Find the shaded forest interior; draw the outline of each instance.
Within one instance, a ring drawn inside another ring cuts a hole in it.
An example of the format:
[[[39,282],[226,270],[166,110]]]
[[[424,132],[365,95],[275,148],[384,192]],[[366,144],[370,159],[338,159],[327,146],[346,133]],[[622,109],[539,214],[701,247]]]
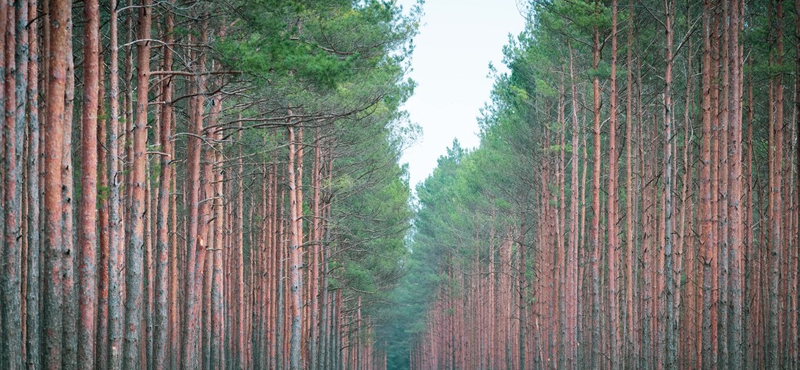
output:
[[[404,76],[420,13],[419,5],[404,10],[388,1],[133,1],[3,0],[0,4],[4,121],[2,141],[2,331],[0,368],[85,369],[320,369],[385,367],[386,348],[372,341],[389,290],[403,273],[404,239],[412,214],[406,169],[398,164],[399,155],[419,131],[398,108],[412,92],[414,84]]]
[[[68,369],[520,369],[800,368],[799,294],[800,254],[800,0],[517,1],[528,27],[503,48],[508,72],[490,69],[495,88],[480,117],[480,147],[466,150],[455,141],[432,174],[412,192],[400,155],[420,134],[402,107],[416,85],[407,77],[414,38],[424,17],[421,2],[406,10],[391,0],[253,0],[197,1],[0,0],[0,93],[4,115],[0,139],[0,236],[0,369]]]

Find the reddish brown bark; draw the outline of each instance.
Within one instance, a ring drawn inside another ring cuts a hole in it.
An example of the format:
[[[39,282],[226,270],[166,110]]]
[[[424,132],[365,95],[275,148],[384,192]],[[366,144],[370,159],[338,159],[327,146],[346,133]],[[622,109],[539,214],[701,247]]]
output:
[[[712,88],[711,81],[711,0],[705,0],[703,11],[703,67],[702,80],[703,96],[702,100],[703,120],[703,138],[701,150],[700,194],[699,219],[701,224],[700,243],[701,252],[700,256],[703,267],[702,347],[703,368],[712,368],[714,364],[712,337],[712,281],[713,277],[711,264],[717,262],[713,260],[714,239],[711,185],[711,149],[712,121],[711,92]]]
[[[748,76],[748,101],[747,105],[748,117],[748,138],[746,142],[747,147],[745,163],[747,168],[744,172],[745,200],[745,215],[743,219],[745,228],[744,241],[747,257],[745,267],[745,276],[749,277],[745,283],[745,298],[754,300],[759,285],[758,280],[758,270],[759,258],[755,248],[755,244],[752,224],[753,220],[753,153],[752,142],[754,117],[753,108],[753,77],[751,72]],[[753,368],[755,363],[755,356],[757,352],[753,345],[757,339],[753,338],[757,332],[757,318],[758,306],[752,305],[746,308],[745,312],[747,323],[744,327],[743,338],[746,338],[747,344],[743,342],[746,368]]]
[[[600,261],[600,219],[601,215],[600,204],[601,148],[601,97],[599,77],[596,73],[592,78],[593,92],[593,129],[594,145],[593,150],[592,203],[593,216],[592,220],[590,246],[592,253],[590,264],[592,269],[592,312],[591,357],[590,367],[597,369],[600,365],[600,353],[601,349],[600,338],[601,333],[600,314],[600,271],[599,267]],[[597,69],[600,61],[600,36],[598,26],[594,25],[594,31],[592,53],[592,68]]]
[[[715,54],[719,71],[716,77],[720,79],[721,89],[717,89],[717,95],[714,99],[714,105],[717,115],[718,129],[715,137],[717,144],[718,171],[715,175],[716,181],[714,185],[717,189],[718,198],[716,202],[717,224],[718,257],[716,265],[718,270],[717,287],[718,302],[717,306],[718,353],[718,367],[729,368],[728,323],[728,309],[730,304],[728,296],[729,290],[729,236],[729,224],[728,209],[729,193],[728,181],[729,165],[728,160],[729,112],[730,86],[729,43],[728,20],[730,16],[731,2],[722,2],[718,7],[718,24],[717,29],[718,35],[717,46],[719,50]]]
[[[781,74],[776,74],[773,78],[774,100],[774,105],[770,105],[769,109],[775,112],[773,118],[770,122],[771,128],[770,152],[771,168],[770,184],[771,204],[771,211],[769,216],[771,233],[770,238],[769,275],[769,314],[767,332],[769,336],[767,340],[767,367],[780,367],[779,350],[779,319],[780,315],[779,300],[780,268],[782,257],[781,244],[783,240],[782,227],[783,210],[782,187],[783,135],[783,87]],[[777,1],[776,8],[776,65],[782,65],[783,60],[782,1]]]
[[[301,234],[299,221],[300,213],[299,208],[298,181],[296,173],[296,163],[298,155],[295,126],[288,126],[289,153],[288,168],[289,199],[290,210],[289,215],[291,263],[290,267],[291,279],[291,333],[290,362],[289,366],[291,370],[298,370],[302,368],[301,359],[301,343],[302,321],[301,313],[302,309],[302,259]]]
[[[199,307],[202,303],[197,281],[202,281],[206,245],[203,237],[199,234],[200,210],[200,161],[202,144],[203,124],[203,107],[205,103],[205,96],[197,93],[205,90],[205,82],[202,74],[198,74],[192,89],[195,94],[191,102],[190,131],[193,135],[188,140],[188,152],[187,156],[188,166],[187,228],[186,271],[184,279],[185,291],[184,317],[182,330],[181,355],[182,366],[189,367],[198,366],[197,351],[200,319]],[[205,67],[205,58],[201,57],[197,67],[197,71],[203,71]],[[201,42],[205,42],[205,29],[201,27]]]
[[[730,273],[730,299],[732,307],[731,318],[732,324],[729,329],[730,337],[730,345],[728,349],[731,357],[729,363],[730,369],[741,369],[744,365],[744,352],[742,346],[742,332],[743,318],[742,291],[743,249],[742,192],[741,182],[742,176],[742,129],[741,84],[739,71],[743,68],[739,50],[739,20],[740,16],[738,2],[734,2],[730,9],[730,23],[728,28],[729,36],[728,40],[730,76],[728,106],[729,117],[728,122],[729,131],[728,146],[728,163],[730,167],[728,182],[728,213],[729,221],[728,238]]]
[[[19,40],[16,36],[17,28],[17,15],[13,3],[9,2],[0,13],[0,17],[6,18],[3,30],[4,46],[1,51],[5,54],[0,64],[5,63],[4,70],[0,71],[4,81],[2,101],[5,105],[2,109],[4,118],[3,141],[5,151],[3,155],[3,211],[4,225],[2,254],[3,258],[2,279],[2,334],[3,354],[0,358],[4,366],[13,369],[21,368],[23,361],[23,320],[21,289],[22,285],[22,266],[21,259],[23,246],[21,242],[22,230],[22,183],[24,119],[17,120],[17,101],[25,102],[24,96],[27,68],[20,68],[21,56],[16,50]],[[26,13],[22,22],[28,22]],[[22,118],[24,118],[24,102],[22,108]]]
[[[72,145],[75,83],[74,68],[74,58],[68,58],[67,69],[67,83],[64,96],[65,102],[65,120],[71,123],[64,128],[64,135],[62,143],[62,169],[61,173],[62,181],[62,239],[65,251],[63,263],[63,286],[64,294],[63,319],[63,348],[62,367],[68,370],[77,369],[77,358],[78,304],[78,294],[76,284],[76,257],[74,241],[75,226],[74,221],[74,175]],[[72,39],[73,19],[71,15],[68,19],[69,38]],[[71,56],[74,51],[71,42],[68,46],[68,52]]]
[[[116,0],[112,0],[110,4],[110,58],[109,107],[110,113],[109,132],[108,173],[111,183],[109,191],[109,312],[110,319],[109,326],[109,365],[113,368],[122,368],[122,349],[124,311],[122,307],[124,283],[122,275],[124,263],[122,221],[120,191],[122,179],[119,164],[120,153],[119,140],[120,133],[119,110],[119,66],[117,5]]]
[[[42,204],[40,197],[41,190],[39,181],[41,164],[40,159],[42,152],[40,148],[39,98],[38,47],[38,23],[37,0],[30,0],[28,4],[28,31],[29,51],[27,100],[29,136],[28,141],[27,179],[28,217],[27,223],[28,239],[27,279],[26,306],[26,340],[25,344],[26,366],[34,368],[42,368],[42,351],[41,332],[42,326],[40,305],[43,297],[40,285],[42,264],[41,253],[41,235],[43,231],[40,220]]]
[[[167,343],[167,338],[170,331],[170,323],[168,319],[168,285],[170,281],[170,275],[168,270],[169,238],[168,216],[170,209],[170,196],[169,191],[172,184],[172,168],[171,164],[173,147],[172,142],[172,101],[173,87],[171,78],[167,78],[161,85],[161,98],[164,103],[161,107],[159,141],[161,145],[161,151],[167,154],[160,157],[160,170],[156,224],[157,239],[156,243],[155,294],[155,316],[154,351],[153,366],[157,368],[165,368],[169,347]],[[173,14],[170,8],[165,17],[164,42],[168,45],[173,42],[173,29],[174,25]],[[173,52],[171,47],[165,47],[163,53],[163,70],[171,70],[172,66]],[[170,356],[175,356],[177,351],[173,351]]]
[[[169,317],[170,323],[169,348],[170,368],[174,369],[178,367],[181,352],[179,336],[182,327],[181,323],[180,306],[178,301],[179,289],[180,272],[178,268],[178,261],[181,249],[177,237],[179,228],[177,214],[177,181],[176,176],[173,176],[171,185],[170,206],[171,217],[170,227],[171,231],[170,250],[170,261],[169,272],[170,276],[169,297]],[[176,153],[175,146],[171,144],[171,155],[174,159]],[[175,116],[173,112],[171,121],[174,121]]]
[[[48,26],[50,37],[48,48],[49,53],[48,66],[48,82],[46,100],[47,111],[44,132],[45,199],[44,204],[45,218],[45,261],[44,340],[44,367],[48,369],[60,369],[62,358],[62,305],[63,301],[62,282],[62,268],[63,248],[61,230],[61,207],[62,203],[61,174],[63,127],[72,123],[65,121],[64,97],[67,79],[67,59],[71,56],[68,52],[69,34],[66,26],[71,8],[71,1],[49,0],[49,22]]]
[[[674,160],[672,146],[672,102],[671,92],[673,75],[673,39],[674,3],[669,0],[664,0],[665,14],[666,52],[665,60],[666,64],[665,77],[664,104],[665,108],[664,121],[664,136],[666,141],[664,150],[665,160],[665,167],[664,171],[665,183],[664,196],[665,200],[664,215],[664,264],[666,299],[665,305],[666,317],[666,369],[676,369],[678,353],[678,324],[675,309],[675,283],[673,275],[673,257],[672,253],[673,225],[672,179],[674,166]]]
[[[213,251],[216,247],[214,220],[214,204],[215,200],[214,189],[215,176],[213,171],[215,157],[213,143],[214,137],[212,117],[209,113],[207,125],[203,132],[204,142],[201,164],[201,170],[200,185],[201,189],[199,206],[200,218],[198,229],[198,233],[204,242],[204,250],[212,252],[206,253],[203,261],[199,261],[202,267],[197,270],[203,274],[197,280],[197,288],[201,293],[201,306],[199,314],[202,315],[200,330],[202,340],[199,344],[203,368],[211,368],[212,336],[212,301],[211,296],[213,273],[213,267],[216,255]],[[215,97],[211,97],[208,101],[212,111],[215,107]]]
[[[95,309],[97,302],[97,263],[95,251],[97,246],[96,206],[97,200],[97,182],[98,166],[97,155],[98,87],[100,76],[99,65],[101,61],[99,57],[99,4],[97,0],[87,0],[84,4],[84,17],[87,22],[84,27],[84,80],[81,137],[81,195],[79,207],[80,225],[78,236],[80,255],[79,267],[80,277],[80,289],[79,306],[80,312],[78,361],[83,366],[94,367],[96,326]]]
[[[313,246],[311,262],[310,295],[311,304],[310,327],[311,334],[310,365],[312,369],[320,368],[318,355],[319,353],[319,301],[320,289],[319,282],[320,276],[319,272],[320,264],[321,234],[321,189],[322,184],[321,177],[321,156],[320,127],[315,128],[314,151],[314,161],[312,173],[313,191],[313,195],[312,206],[313,210],[312,231],[312,240]]]
[[[794,232],[795,246],[800,246],[800,136],[800,79],[795,78],[795,125],[794,129],[795,133],[795,167],[796,179],[794,183],[795,191],[794,197],[795,201]],[[796,313],[800,305],[800,252],[797,247],[794,249],[795,255],[794,260],[795,265],[794,269],[794,281],[793,283],[795,292],[794,299],[795,306],[794,308]],[[795,346],[793,346],[793,356],[794,366],[800,366],[800,350],[796,347],[800,345],[800,314],[793,316],[793,330],[795,337]],[[795,43],[795,70],[796,76],[800,76],[800,43]],[[800,39],[800,17],[796,17],[795,26],[795,37]],[[796,14],[800,9],[800,1],[795,0],[795,8]],[[742,29],[745,22],[743,18],[740,22]],[[741,7],[744,8],[744,1],[741,1]],[[744,59],[740,57],[740,63]],[[743,8],[740,12],[744,14]],[[747,334],[743,337],[747,338]],[[747,355],[745,352],[745,360]]]
[[[567,303],[567,313],[565,321],[566,330],[565,339],[567,346],[564,355],[567,361],[566,366],[571,369],[577,367],[577,342],[578,300],[579,285],[578,280],[578,238],[579,234],[578,215],[578,195],[579,189],[578,176],[579,158],[578,160],[579,142],[578,103],[577,88],[573,63],[572,45],[568,43],[570,57],[571,103],[572,133],[572,154],[570,214],[570,229],[568,245],[566,274],[568,291],[566,295]]]
[[[133,149],[130,197],[130,205],[126,213],[128,221],[129,235],[128,253],[126,259],[126,329],[123,367],[128,369],[141,367],[140,344],[141,339],[140,334],[143,314],[144,296],[143,286],[145,230],[146,194],[146,168],[147,112],[149,77],[151,10],[151,0],[143,0],[139,9],[138,22],[139,40],[146,40],[137,42],[137,86],[136,119],[133,131]]]
[[[223,242],[224,202],[223,193],[224,173],[221,168],[223,164],[222,149],[221,145],[214,150],[213,162],[218,169],[212,178],[216,181],[213,185],[214,199],[213,203],[214,227],[214,254],[212,273],[212,286],[210,298],[211,302],[211,327],[206,330],[212,332],[210,368],[226,369],[223,345],[224,324],[223,319],[223,296],[225,289],[223,281],[223,253],[224,247]],[[209,123],[212,127],[217,124],[222,107],[222,97],[218,94],[213,101]],[[215,129],[213,136],[216,141],[223,139],[220,131]]]
[[[628,31],[627,49],[626,108],[626,202],[626,262],[625,266],[626,284],[626,345],[627,349],[624,354],[626,359],[632,365],[637,354],[637,343],[634,331],[634,282],[635,278],[633,270],[635,262],[634,258],[636,245],[636,240],[633,227],[635,221],[633,207],[633,183],[632,160],[633,144],[632,140],[633,132],[633,35],[634,25],[633,21],[635,14],[633,8],[633,0],[629,0]],[[573,184],[577,183],[577,171],[573,169]],[[573,157],[573,161],[577,163],[577,158]],[[573,119],[577,122],[577,116]],[[577,139],[572,142],[576,144]]]
[[[245,306],[244,289],[245,291],[244,278],[244,234],[243,230],[244,222],[243,216],[244,202],[244,182],[243,177],[244,169],[241,145],[239,151],[237,185],[237,201],[238,205],[236,211],[235,225],[234,229],[236,234],[235,259],[233,262],[235,266],[236,281],[235,286],[235,294],[237,305],[237,316],[233,323],[235,330],[236,341],[235,354],[235,363],[238,369],[248,368],[248,363],[246,353]],[[239,141],[241,141],[241,131],[239,131],[238,136]],[[272,275],[267,275],[271,278],[270,282],[275,280]],[[270,325],[264,330],[269,333]],[[272,227],[275,223],[270,221],[269,226]],[[272,232],[267,236],[272,240]],[[274,269],[270,269],[270,274],[273,273]],[[241,130],[241,121],[238,126]],[[268,305],[268,310],[272,307]],[[270,247],[268,250],[273,251]],[[268,232],[272,230],[271,227]]]
[[[607,235],[608,239],[607,251],[608,265],[608,289],[610,342],[611,350],[610,355],[612,368],[619,368],[620,353],[618,349],[621,344],[620,332],[617,321],[619,317],[619,309],[617,305],[617,253],[618,245],[616,224],[617,218],[617,163],[618,159],[616,141],[617,119],[617,83],[616,79],[617,61],[617,0],[612,0],[611,43],[610,90],[609,100],[610,104],[609,131],[609,164],[608,187],[607,223],[608,227]],[[595,140],[600,140],[598,135]],[[599,126],[595,127],[599,132]]]
[[[109,264],[110,260],[109,239],[110,224],[108,195],[98,195],[98,240],[100,257],[98,264],[98,292],[96,352],[95,363],[98,368],[107,368],[109,348],[108,337],[109,309],[108,305],[109,291]],[[108,174],[108,131],[105,107],[105,90],[104,79],[105,73],[102,50],[102,41],[98,39],[98,43],[100,62],[98,66],[99,73],[98,88],[97,150],[98,168],[98,189],[109,189]]]

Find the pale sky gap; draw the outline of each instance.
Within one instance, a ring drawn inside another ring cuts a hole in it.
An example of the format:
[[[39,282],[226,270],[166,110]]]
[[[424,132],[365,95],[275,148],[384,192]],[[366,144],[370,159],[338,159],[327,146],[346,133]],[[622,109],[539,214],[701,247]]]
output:
[[[489,101],[493,80],[488,77],[490,61],[501,72],[508,71],[502,63],[502,48],[508,41],[509,34],[518,35],[524,28],[525,20],[518,10],[516,0],[426,0],[423,8],[424,12],[418,36],[414,40],[415,47],[412,58],[412,69],[410,76],[418,83],[414,94],[403,107],[410,114],[410,120],[422,126],[422,135],[416,143],[405,151],[400,163],[408,163],[412,188],[427,177],[436,166],[437,158],[445,153],[448,146],[457,138],[464,148],[475,148],[479,145],[477,119],[481,107]],[[406,12],[416,0],[399,0]]]

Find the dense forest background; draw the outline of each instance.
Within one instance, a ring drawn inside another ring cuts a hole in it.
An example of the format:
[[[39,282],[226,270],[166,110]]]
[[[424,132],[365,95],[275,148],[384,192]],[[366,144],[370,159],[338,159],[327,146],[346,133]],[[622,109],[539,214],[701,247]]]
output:
[[[492,100],[482,109],[480,147],[468,151],[455,142],[431,176],[416,188],[416,215],[410,243],[410,270],[394,297],[401,307],[391,327],[389,369],[521,369],[530,368],[651,369],[794,369],[800,367],[798,320],[799,229],[798,128],[800,109],[800,3],[780,0],[688,1],[602,1],[550,0],[518,2],[527,18],[527,29],[510,39],[504,50],[508,73],[495,72]]]
[[[321,0],[192,1],[4,0],[0,4],[0,61],[3,110],[2,151],[2,299],[0,368],[97,369],[232,368],[317,369],[385,367],[386,346],[374,341],[378,313],[388,306],[387,292],[405,272],[405,237],[412,216],[406,170],[397,159],[419,131],[398,108],[411,94],[415,84],[405,77],[421,11],[418,4],[407,10],[389,1]]]
[[[799,294],[800,223],[800,1],[768,0],[518,1],[528,27],[504,46],[507,73],[491,68],[495,88],[479,119],[481,146],[466,150],[455,141],[432,175],[412,191],[399,156],[420,133],[401,108],[415,86],[406,76],[423,4],[405,10],[392,1],[368,0],[128,1],[0,0],[0,66],[3,128],[0,132],[0,235],[0,368],[202,369],[407,369],[642,368],[800,368]]]

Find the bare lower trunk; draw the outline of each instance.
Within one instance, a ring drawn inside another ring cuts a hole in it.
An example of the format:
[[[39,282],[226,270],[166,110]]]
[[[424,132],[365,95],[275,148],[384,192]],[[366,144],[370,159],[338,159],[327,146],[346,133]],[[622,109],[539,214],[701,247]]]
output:
[[[678,330],[674,303],[675,297],[675,284],[673,274],[673,258],[672,253],[673,225],[672,180],[674,164],[672,145],[672,103],[671,97],[673,58],[673,16],[674,4],[669,0],[665,0],[665,4],[666,62],[664,99],[665,112],[664,117],[664,124],[665,128],[664,135],[666,142],[664,151],[665,159],[665,166],[664,173],[665,179],[664,238],[664,260],[666,299],[665,305],[666,315],[665,323],[666,327],[666,369],[676,369],[678,352]]]
[[[611,368],[620,368],[620,353],[618,348],[621,344],[620,333],[618,325],[619,311],[617,303],[617,253],[618,245],[616,224],[617,220],[617,160],[616,134],[617,126],[617,83],[616,79],[617,61],[617,0],[612,0],[612,27],[611,36],[612,48],[610,74],[610,86],[609,153],[608,197],[607,216],[607,229],[608,244],[607,248],[608,270],[608,287],[610,347]]]
[[[131,180],[132,184],[130,206],[126,213],[130,232],[128,250],[126,261],[126,331],[123,366],[127,369],[141,368],[140,346],[142,315],[142,308],[144,304],[143,285],[145,231],[146,193],[145,189],[147,180],[145,171],[146,161],[147,117],[150,48],[149,44],[151,16],[150,0],[142,0],[142,5],[139,9],[138,25],[139,33],[138,37],[141,41],[137,43],[137,88],[136,119],[133,131],[133,151]]]
[[[160,172],[156,221],[157,239],[156,245],[155,298],[155,316],[154,351],[153,366],[159,369],[166,368],[167,362],[169,324],[168,317],[168,289],[170,278],[168,266],[169,254],[169,233],[168,220],[170,208],[170,196],[169,192],[172,181],[172,167],[170,163],[173,158],[169,155],[161,155],[160,160]],[[160,134],[161,151],[168,154],[172,154],[172,93],[173,89],[172,79],[168,78],[161,86],[162,99],[165,103],[161,106],[160,119]],[[166,15],[164,34],[164,42],[169,45],[173,40],[173,16],[170,8]],[[163,70],[172,70],[172,48],[164,48],[163,55]]]
[[[44,347],[44,367],[48,369],[60,369],[62,362],[62,310],[63,296],[62,285],[63,247],[61,231],[61,214],[62,194],[61,174],[63,127],[72,123],[65,120],[64,98],[67,78],[67,59],[71,57],[68,52],[69,34],[66,26],[71,8],[71,1],[49,0],[49,22],[50,42],[47,47],[50,54],[48,61],[48,82],[46,98],[47,118],[44,127],[44,136],[45,198],[44,202],[45,222],[45,273],[46,277],[44,307]]]
[[[87,22],[84,29],[84,78],[81,139],[81,195],[79,208],[80,224],[78,239],[80,254],[79,266],[80,278],[80,290],[79,304],[80,312],[78,361],[83,366],[94,367],[95,353],[95,339],[96,327],[95,308],[97,304],[97,264],[95,252],[97,245],[96,213],[97,193],[97,138],[99,66],[99,4],[97,0],[87,0],[84,4],[84,17]]]
[[[593,126],[594,148],[592,187],[592,206],[593,212],[590,247],[592,252],[591,262],[592,270],[592,303],[591,368],[600,368],[600,353],[601,349],[600,338],[601,332],[600,311],[600,288],[599,284],[600,274],[599,266],[600,262],[600,218],[601,214],[600,203],[601,149],[601,134],[600,105],[601,96],[599,78],[596,74],[593,78]],[[593,68],[597,69],[600,61],[600,37],[598,27],[595,26],[594,33],[593,56]]]
[[[302,304],[302,251],[299,226],[298,190],[297,186],[298,180],[296,175],[297,145],[295,131],[296,127],[290,126],[288,129],[289,151],[288,169],[289,199],[290,210],[289,215],[291,264],[290,268],[291,280],[291,296],[292,300],[291,319],[290,364],[290,370],[299,370],[304,366],[301,362]]]
[[[711,129],[712,114],[711,107],[711,49],[710,45],[711,9],[711,0],[705,0],[703,14],[703,70],[702,77],[703,99],[702,105],[703,115],[703,139],[700,152],[701,156],[700,191],[699,196],[700,200],[699,213],[698,217],[701,225],[700,242],[700,261],[703,266],[703,274],[702,293],[703,297],[702,314],[702,360],[703,368],[710,368],[714,367],[712,340],[712,322],[711,318],[712,302],[712,271],[711,264],[717,262],[713,260],[713,250],[715,246],[713,242],[713,215],[711,207],[711,138],[712,134]]]
[[[774,109],[774,120],[771,124],[772,128],[772,139],[770,143],[771,164],[771,174],[770,189],[772,204],[770,217],[771,229],[770,263],[769,292],[769,314],[767,331],[769,336],[767,342],[767,366],[773,368],[780,368],[779,349],[779,330],[780,304],[779,299],[780,267],[782,259],[781,251],[783,238],[782,229],[783,206],[782,191],[783,132],[783,88],[781,75],[777,74],[774,78],[774,107],[770,106],[770,110]],[[782,26],[782,2],[778,0],[777,5],[776,35],[777,39],[777,66],[782,64],[783,43]]]
[[[109,368],[122,368],[123,332],[124,309],[122,305],[124,280],[122,276],[124,259],[123,234],[122,230],[120,189],[122,175],[119,167],[120,149],[119,141],[120,133],[119,110],[119,89],[118,32],[117,5],[116,0],[111,0],[110,7],[111,11],[110,18],[110,88],[109,92],[110,126],[108,161],[108,176],[110,180],[109,199],[109,299]]]
[[[729,111],[728,127],[730,135],[728,139],[728,163],[730,167],[728,182],[728,211],[729,223],[728,238],[730,272],[729,276],[731,309],[731,324],[729,328],[730,340],[729,352],[730,354],[729,365],[731,369],[742,369],[744,365],[744,353],[742,343],[743,336],[742,329],[743,322],[742,313],[742,285],[743,253],[742,190],[741,186],[742,168],[742,153],[741,149],[742,135],[742,115],[740,83],[740,73],[742,66],[739,50],[739,22],[740,16],[738,2],[734,2],[730,9],[729,42],[730,94],[728,99]]]
[[[40,129],[38,105],[38,80],[38,21],[37,4],[36,0],[30,0],[28,14],[29,28],[29,52],[27,102],[29,120],[28,143],[28,162],[27,175],[28,186],[26,194],[28,198],[28,251],[27,272],[26,321],[26,365],[30,368],[42,368],[41,328],[40,305],[42,299],[40,285],[40,271],[43,262],[40,258],[40,234],[43,230],[40,221],[41,208],[39,176],[40,168]]]
[[[23,1],[17,1],[17,6],[13,8],[10,2],[5,7],[5,12],[0,12],[0,17],[6,17],[4,30],[0,37],[5,37],[4,47],[0,51],[4,53],[5,68],[0,73],[3,79],[5,91],[2,98],[4,123],[3,132],[4,156],[3,165],[3,186],[4,226],[2,255],[3,268],[1,273],[3,306],[2,311],[2,350],[4,354],[0,358],[9,369],[22,369],[23,359],[23,343],[22,298],[21,293],[22,281],[22,221],[22,180],[24,133],[25,93],[27,80],[27,55],[22,55],[20,42],[23,36],[27,39],[27,35],[17,22],[27,23],[27,14],[20,14],[20,10],[24,8],[27,13],[27,8]],[[17,101],[21,102],[21,111],[18,111]]]

